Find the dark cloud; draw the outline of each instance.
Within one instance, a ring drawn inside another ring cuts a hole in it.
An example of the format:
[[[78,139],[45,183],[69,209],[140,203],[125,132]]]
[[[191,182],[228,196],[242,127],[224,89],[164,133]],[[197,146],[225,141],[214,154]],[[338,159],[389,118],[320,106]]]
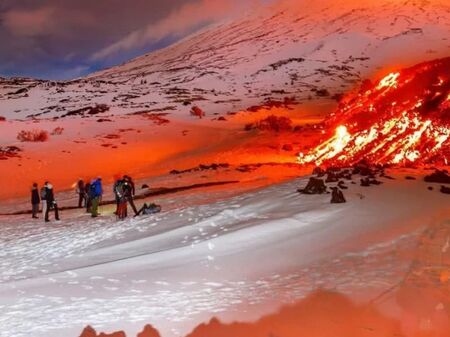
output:
[[[119,63],[148,51],[166,46],[196,29],[233,13],[244,4],[253,4],[256,0],[171,0],[167,1],[153,0],[83,0],[71,1],[49,0],[36,1],[32,0],[2,0],[0,4],[0,76],[27,76],[58,79],[78,77],[93,71]]]

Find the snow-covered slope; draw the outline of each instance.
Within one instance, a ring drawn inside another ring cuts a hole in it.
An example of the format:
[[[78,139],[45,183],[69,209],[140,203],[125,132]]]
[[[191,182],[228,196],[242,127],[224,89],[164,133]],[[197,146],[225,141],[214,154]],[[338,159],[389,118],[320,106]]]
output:
[[[199,323],[215,316],[229,320],[254,320],[263,313],[272,312],[280,305],[296,301],[317,288],[330,289],[361,300],[373,299],[397,286],[408,273],[416,244],[423,229],[448,218],[448,196],[435,189],[430,192],[419,171],[388,171],[396,180],[383,179],[384,185],[365,188],[353,183],[344,192],[348,202],[344,204],[330,204],[330,195],[299,195],[296,189],[307,184],[307,177],[228,198],[210,192],[181,194],[159,200],[164,210],[162,214],[117,222],[112,214],[112,208],[102,208],[103,216],[94,221],[80,211],[63,212],[62,223],[45,224],[22,216],[0,218],[0,267],[0,337],[77,337],[85,325],[90,324],[100,331],[126,330],[131,337],[147,323],[152,323],[167,337],[184,335]],[[406,180],[405,175],[417,175],[417,180]],[[441,254],[442,261],[449,260],[447,251]],[[418,308],[406,307],[405,315]]]
[[[107,113],[128,113],[145,110],[170,112],[177,116],[189,116],[190,103],[199,105],[209,116],[247,108],[270,99],[277,100],[294,97],[298,103],[319,98],[331,99],[353,87],[361,79],[388,68],[408,65],[449,55],[450,7],[446,0],[414,0],[408,1],[386,0],[376,1],[320,0],[313,3],[286,1],[253,12],[233,21],[210,27],[167,48],[138,58],[127,63],[91,75],[85,78],[67,82],[52,82],[24,80],[9,81],[0,80],[0,114],[10,119],[59,117],[71,112],[73,116],[90,115],[77,109],[106,103],[111,108]]]

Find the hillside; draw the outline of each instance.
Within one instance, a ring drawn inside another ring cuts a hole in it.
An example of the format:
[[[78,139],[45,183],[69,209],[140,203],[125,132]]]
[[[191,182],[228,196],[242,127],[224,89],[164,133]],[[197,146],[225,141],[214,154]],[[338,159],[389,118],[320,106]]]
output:
[[[104,103],[109,108],[98,114],[127,114],[144,110],[150,112],[169,112],[172,116],[189,118],[190,105],[198,105],[205,111],[207,117],[240,110],[274,100],[302,103],[319,100],[334,100],[353,87],[362,79],[399,66],[408,66],[423,61],[448,56],[450,49],[448,34],[450,30],[450,6],[444,1],[367,1],[362,4],[355,1],[322,1],[304,7],[292,1],[277,4],[245,15],[240,19],[207,28],[165,49],[148,54],[121,65],[91,75],[85,78],[64,82],[37,81],[26,79],[0,80],[0,115],[10,119],[67,117],[87,117],[97,114],[88,109]]]

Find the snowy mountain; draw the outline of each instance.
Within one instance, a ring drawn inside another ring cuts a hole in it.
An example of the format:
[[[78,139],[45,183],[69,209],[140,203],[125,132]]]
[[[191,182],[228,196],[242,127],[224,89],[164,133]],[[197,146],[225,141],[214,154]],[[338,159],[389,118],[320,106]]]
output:
[[[320,0],[306,6],[294,1],[281,2],[245,15],[239,19],[207,28],[165,49],[148,54],[121,65],[76,80],[63,82],[36,81],[28,79],[0,79],[0,115],[9,119],[46,118],[93,115],[88,108],[105,103],[109,108],[105,114],[128,114],[144,110],[150,112],[168,112],[177,117],[189,117],[190,105],[198,105],[210,116],[240,110],[272,100],[294,100],[298,103],[319,99],[335,99],[353,87],[362,79],[395,67],[411,65],[423,61],[443,57],[449,55],[450,7],[448,2],[440,0],[412,1],[330,1]]]

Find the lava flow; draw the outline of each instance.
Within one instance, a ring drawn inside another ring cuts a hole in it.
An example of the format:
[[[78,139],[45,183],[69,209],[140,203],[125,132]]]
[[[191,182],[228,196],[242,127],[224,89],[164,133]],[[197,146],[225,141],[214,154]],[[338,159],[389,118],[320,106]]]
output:
[[[324,122],[327,129],[335,132],[328,139],[308,153],[299,155],[299,162],[340,166],[349,165],[364,160],[374,164],[388,164],[407,165],[413,163],[435,163],[447,165],[450,158],[450,57],[420,64],[410,68],[389,74],[374,84],[365,81],[358,92],[343,99],[338,109]]]

